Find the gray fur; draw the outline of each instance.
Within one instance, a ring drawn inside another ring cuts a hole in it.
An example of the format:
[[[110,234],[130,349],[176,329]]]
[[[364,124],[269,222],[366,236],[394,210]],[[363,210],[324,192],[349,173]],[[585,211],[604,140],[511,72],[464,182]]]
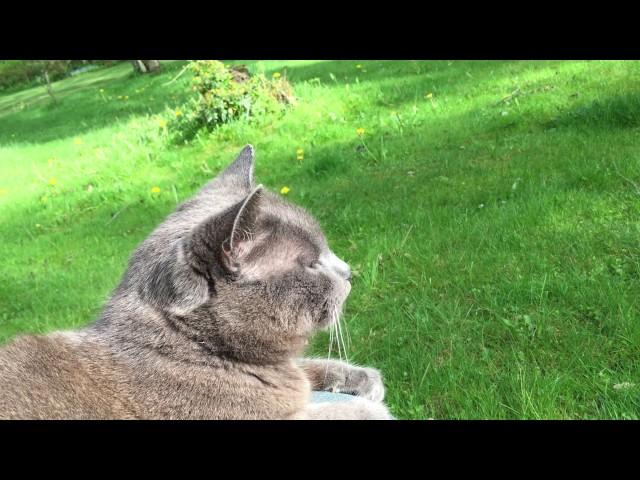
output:
[[[127,270],[96,322],[77,332],[58,332],[45,336],[22,336],[0,350],[0,418],[106,418],[205,419],[391,418],[382,402],[384,390],[379,372],[338,362],[300,359],[309,336],[336,321],[350,290],[348,265],[333,256],[318,223],[302,209],[253,184],[254,151],[249,145],[229,167],[173,212],[133,253]],[[308,405],[311,388],[351,393],[361,396],[351,403]]]

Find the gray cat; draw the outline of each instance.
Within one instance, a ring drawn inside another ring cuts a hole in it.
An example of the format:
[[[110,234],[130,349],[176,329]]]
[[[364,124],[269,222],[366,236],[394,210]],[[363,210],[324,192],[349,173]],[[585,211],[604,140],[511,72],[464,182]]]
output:
[[[96,322],[83,329],[71,332],[56,332],[46,336],[21,336],[0,350],[0,418],[69,419],[392,419],[383,403],[384,389],[379,371],[336,361],[299,358],[311,334],[336,322],[350,290],[350,267],[332,253],[318,224],[308,213],[253,183],[254,152],[248,145],[228,168],[173,212],[134,252],[125,275]],[[309,403],[310,390],[339,391],[356,395],[352,401],[335,403]]]

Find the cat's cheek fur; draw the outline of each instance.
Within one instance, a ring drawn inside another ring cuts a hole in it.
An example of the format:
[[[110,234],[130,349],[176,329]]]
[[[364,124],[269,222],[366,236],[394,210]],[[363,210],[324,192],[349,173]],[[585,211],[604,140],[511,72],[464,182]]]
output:
[[[334,324],[338,322],[351,289],[351,284],[338,275],[334,272],[325,270],[321,274],[326,277],[330,286],[330,293],[322,297],[328,299],[326,317],[320,323],[320,329],[328,329]]]

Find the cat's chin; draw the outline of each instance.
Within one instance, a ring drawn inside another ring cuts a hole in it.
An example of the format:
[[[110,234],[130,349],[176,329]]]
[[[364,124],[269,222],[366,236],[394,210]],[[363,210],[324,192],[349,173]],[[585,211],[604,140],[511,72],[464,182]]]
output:
[[[332,326],[336,323],[336,321],[332,321],[330,320],[326,322],[324,322],[319,326],[318,330],[323,331],[329,331]]]

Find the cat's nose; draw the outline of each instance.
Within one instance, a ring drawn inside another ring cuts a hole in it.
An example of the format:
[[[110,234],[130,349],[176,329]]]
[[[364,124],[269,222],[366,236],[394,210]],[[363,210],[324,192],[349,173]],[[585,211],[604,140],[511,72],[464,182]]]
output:
[[[345,279],[350,282],[352,278],[352,273],[350,268],[348,267],[347,266],[347,270],[345,274]]]
[[[351,281],[352,275],[351,269],[350,269],[349,265],[344,262],[340,263],[342,264],[336,266],[335,269],[336,273],[346,280],[347,281]]]
[[[351,269],[349,265],[345,262],[341,260],[338,266],[339,273],[346,281],[351,281],[352,275]]]
[[[333,252],[330,251],[325,254],[321,256],[321,262],[325,264],[328,267],[332,269],[339,275],[346,280],[349,281],[351,280],[352,276],[351,270],[348,264],[336,256]]]

